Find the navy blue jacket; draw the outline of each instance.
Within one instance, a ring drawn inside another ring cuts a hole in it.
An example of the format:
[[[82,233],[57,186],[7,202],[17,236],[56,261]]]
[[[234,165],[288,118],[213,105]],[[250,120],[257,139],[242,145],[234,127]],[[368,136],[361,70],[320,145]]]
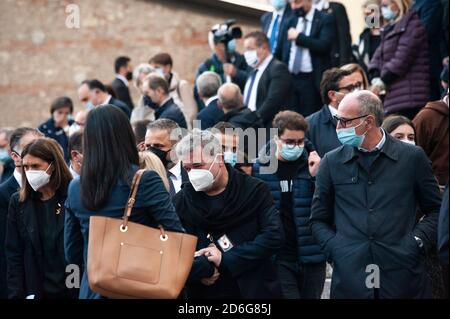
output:
[[[310,36],[306,36],[302,33],[299,34],[296,40],[296,45],[309,49],[311,56],[314,78],[314,82],[318,91],[320,91],[320,83],[323,72],[331,67],[330,55],[333,39],[335,33],[334,29],[335,21],[333,16],[326,13],[315,10],[311,29]],[[294,15],[286,24],[282,33],[283,44],[276,49],[282,51],[275,54],[281,57],[281,61],[289,65],[290,50],[292,41],[288,41],[287,34],[290,28],[296,28],[299,18]]]
[[[201,130],[205,130],[212,127],[221,121],[221,120],[224,115],[224,114],[223,110],[218,107],[218,98],[212,100],[208,105],[197,114],[197,120],[201,120]]]
[[[284,28],[287,22],[293,15],[293,13],[290,5],[288,3],[285,8],[285,10],[281,19],[281,21],[279,21],[279,28],[278,35],[276,43],[276,48],[283,42],[282,39],[282,31]],[[263,31],[269,38],[268,34],[269,30],[272,20],[274,12],[267,12],[262,16],[260,20],[262,32]],[[275,57],[279,60],[281,60],[281,56],[276,55],[277,51],[275,51]],[[282,51],[278,51],[278,55],[280,52]]]
[[[306,136],[313,144],[320,157],[322,157],[328,152],[342,145],[337,137],[336,130],[337,123],[333,118],[329,109],[328,105],[324,105],[322,109],[310,115],[306,119],[309,125],[309,127],[306,133]]]
[[[43,133],[46,137],[51,138],[57,141],[62,148],[64,152],[64,158],[67,164],[68,163],[70,162],[70,155],[68,149],[68,137],[65,132],[63,128],[56,128],[55,125],[53,118],[50,118],[49,120],[42,124],[38,127],[38,130]],[[70,122],[69,120],[69,125],[72,125],[74,121],[72,119]]]
[[[10,178],[0,185],[0,299],[7,299],[6,270],[5,242],[6,233],[6,227],[8,211],[10,199],[13,194],[18,191],[19,185],[16,180],[14,176],[10,176]]]
[[[87,275],[87,254],[89,235],[89,222],[90,216],[103,216],[117,218],[122,218],[129,195],[131,179],[138,167],[134,165],[130,170],[130,181],[125,182],[119,179],[117,183],[113,188],[106,205],[98,211],[92,212],[85,208],[82,202],[80,192],[80,182],[79,178],[74,179],[69,186],[68,197],[65,205],[66,209],[64,241],[65,254],[68,264],[82,264],[84,271],[80,289],[80,299],[96,299],[101,297],[90,290]],[[174,209],[169,195],[164,186],[160,177],[153,171],[148,171],[143,174],[137,191],[136,200],[130,220],[130,221],[154,227],[160,224],[167,230],[180,231],[184,230]]]
[[[438,248],[439,256],[441,263],[448,266],[449,262],[449,190],[448,184],[444,193],[441,208],[439,217],[438,232]]]
[[[357,149],[349,146],[342,146],[326,154],[322,160],[316,179],[316,187],[313,199],[311,221],[312,233],[333,263],[333,275],[331,287],[331,297],[340,299],[355,298],[369,299],[374,297],[374,290],[365,285],[369,273],[374,274],[374,270],[367,271],[367,265],[378,265],[380,279],[379,298],[432,298],[424,262],[424,252],[434,248],[437,236],[437,220],[441,202],[439,188],[433,174],[430,162],[422,149],[395,139],[386,133],[386,142],[374,159],[369,171],[365,168],[364,154]],[[417,223],[416,218],[417,206],[427,215]],[[422,252],[414,236],[421,238],[425,248]]]
[[[119,108],[125,113],[129,120],[131,113],[130,109],[126,103],[113,97],[112,96],[108,104],[111,105],[115,106]]]
[[[321,263],[325,261],[325,257],[316,241],[312,236],[309,223],[312,199],[314,191],[314,182],[309,172],[307,161],[308,155],[305,151],[302,156],[306,165],[299,169],[297,176],[293,176],[293,192],[292,197],[293,205],[292,210],[296,229],[298,250],[297,251],[299,262],[305,264]],[[268,166],[269,162],[267,161],[268,157],[266,155],[262,161],[260,156],[256,161],[253,167],[253,176],[262,180],[267,184],[274,199],[275,207],[280,210],[281,191],[280,186],[280,180],[276,172],[272,174],[261,174],[261,166]],[[272,160],[276,160],[274,157]]]
[[[176,105],[172,98],[170,98],[167,102],[162,105],[155,110],[155,118],[156,120],[162,118],[169,119],[174,121],[182,128],[187,128],[186,120],[185,119],[184,115],[177,104]]]

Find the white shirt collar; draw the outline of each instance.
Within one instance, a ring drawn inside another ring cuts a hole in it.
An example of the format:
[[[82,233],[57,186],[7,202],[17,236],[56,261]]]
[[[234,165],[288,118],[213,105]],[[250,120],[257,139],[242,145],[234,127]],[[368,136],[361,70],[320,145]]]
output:
[[[181,178],[181,161],[180,161],[176,163],[169,171],[176,179]]]
[[[217,99],[218,99],[218,96],[216,95],[214,96],[209,98],[205,103],[206,107],[207,106],[212,102]]]
[[[20,172],[19,172],[17,168],[16,168],[13,173],[13,175],[20,187],[22,187],[22,176]]]
[[[305,18],[308,22],[312,22],[314,17],[314,14],[316,9],[313,6],[310,11],[306,14]]]
[[[321,11],[325,9],[329,9],[329,1],[327,0],[322,0],[318,1],[315,5],[314,3],[314,7],[318,10]]]
[[[264,72],[267,67],[273,58],[273,56],[271,53],[257,68],[259,73],[260,73]]]
[[[72,175],[72,176],[74,179],[80,176],[73,168],[72,164],[70,164],[69,169]]]
[[[328,105],[328,107],[330,111],[332,116],[336,116],[337,114],[337,109],[330,105]]]
[[[286,5],[283,9],[279,10],[275,10],[273,11],[274,15],[284,16],[283,15],[286,9]],[[285,4],[288,5],[290,4]]]
[[[110,100],[111,100],[112,96],[108,94],[107,98],[106,99],[103,104],[106,105],[104,104],[109,104]]]
[[[384,130],[380,128],[380,129],[382,133],[382,137],[380,141],[375,147],[375,148],[371,150],[367,150],[361,147],[357,148],[361,151],[364,152],[372,152],[376,151],[381,150],[385,143],[386,139],[386,134]]]
[[[116,74],[116,78],[122,81],[127,87],[129,86],[129,82],[128,81],[124,76],[120,74]]]

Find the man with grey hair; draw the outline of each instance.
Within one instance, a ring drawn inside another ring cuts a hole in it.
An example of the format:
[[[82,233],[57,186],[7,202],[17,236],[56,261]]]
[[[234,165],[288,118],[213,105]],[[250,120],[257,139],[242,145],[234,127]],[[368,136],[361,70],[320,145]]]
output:
[[[201,121],[200,124],[200,128],[204,130],[212,127],[220,121],[224,114],[224,113],[218,106],[218,100],[217,93],[222,83],[220,76],[214,72],[208,71],[203,73],[197,78],[196,82],[196,86],[198,90],[198,94],[204,103],[206,107],[197,114],[197,120]]]
[[[150,108],[145,105],[145,96],[143,88],[143,80],[151,73],[156,71],[150,64],[145,63],[141,63],[134,69],[133,74],[134,84],[141,94],[137,106],[133,110],[131,114],[130,122],[133,123],[138,121],[147,120],[154,121],[154,109]]]
[[[377,96],[367,90],[348,94],[340,103],[337,113],[337,135],[343,146],[329,152],[323,157],[317,176],[310,221],[313,234],[333,264],[333,275],[331,289],[331,298],[431,298],[431,292],[424,264],[424,254],[432,249],[436,240],[438,214],[440,207],[440,193],[428,159],[421,148],[396,140],[380,128],[383,116],[382,103]],[[417,203],[424,215],[417,223]]]
[[[160,119],[148,124],[144,142],[146,150],[155,153],[161,161],[166,169],[167,175],[169,182],[169,192],[172,197],[178,192],[179,192],[183,183],[188,182],[187,174],[177,157],[174,150],[176,145],[181,139],[183,135],[182,130],[177,123],[169,119]]]
[[[218,95],[218,104],[219,108],[223,109],[224,114],[222,121],[230,123],[236,127],[245,130],[248,128],[252,128],[256,130],[264,127],[262,120],[257,114],[256,112],[252,111],[244,105],[243,96],[238,85],[231,83],[226,83],[219,88]]]
[[[191,133],[183,138],[177,145],[177,154],[188,174],[190,183],[186,183],[174,199],[174,205],[187,232],[198,236],[197,250],[191,272],[187,284],[189,298],[243,298],[247,299],[268,298],[277,298],[282,295],[271,257],[284,244],[284,233],[279,214],[275,208],[273,199],[268,188],[263,182],[236,170],[224,162],[221,144],[212,132],[195,129]]]

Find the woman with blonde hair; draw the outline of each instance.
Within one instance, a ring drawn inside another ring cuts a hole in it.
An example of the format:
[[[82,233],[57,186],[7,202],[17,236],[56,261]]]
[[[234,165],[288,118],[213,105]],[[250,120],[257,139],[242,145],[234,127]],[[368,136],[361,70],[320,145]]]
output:
[[[424,105],[428,102],[430,94],[429,67],[429,50],[426,30],[415,10],[410,10],[411,0],[382,0],[382,14],[386,24],[381,33],[381,42],[369,66],[369,73],[372,79],[372,84],[376,84],[374,89],[385,86],[386,90],[384,104],[385,112],[389,114],[398,113],[412,119]]]
[[[166,174],[166,170],[160,159],[153,153],[149,151],[142,151],[144,152],[139,152],[139,165],[141,169],[153,170],[154,171],[159,175],[162,180],[166,190],[169,190],[169,182]]]

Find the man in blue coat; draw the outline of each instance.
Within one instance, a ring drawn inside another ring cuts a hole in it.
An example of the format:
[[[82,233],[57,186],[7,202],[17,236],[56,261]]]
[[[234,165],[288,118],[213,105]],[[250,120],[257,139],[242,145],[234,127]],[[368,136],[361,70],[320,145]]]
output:
[[[380,298],[431,298],[431,291],[424,264],[424,254],[435,247],[437,232],[437,220],[441,202],[439,188],[426,155],[421,148],[394,139],[382,129],[383,107],[379,98],[369,91],[361,91],[348,94],[339,105],[338,114],[337,134],[342,146],[326,154],[322,160],[316,180],[316,188],[313,199],[311,217],[311,230],[333,265],[333,275],[331,287],[331,298],[359,298],[363,299]],[[424,216],[417,222],[417,203]]]
[[[285,245],[278,251],[275,259],[284,297],[290,299],[320,299],[324,286],[326,270],[325,256],[312,236],[309,226],[309,219],[311,211],[311,204],[314,191],[314,179],[319,165],[319,161],[310,166],[308,162],[308,154],[305,148],[305,135],[308,125],[303,116],[291,111],[284,111],[276,114],[272,126],[278,130],[278,134],[260,154],[254,165],[253,172],[254,176],[262,180],[268,185],[274,199],[276,207],[280,212],[286,237]],[[276,172],[265,175],[260,166],[267,166],[271,161],[279,163]]]

